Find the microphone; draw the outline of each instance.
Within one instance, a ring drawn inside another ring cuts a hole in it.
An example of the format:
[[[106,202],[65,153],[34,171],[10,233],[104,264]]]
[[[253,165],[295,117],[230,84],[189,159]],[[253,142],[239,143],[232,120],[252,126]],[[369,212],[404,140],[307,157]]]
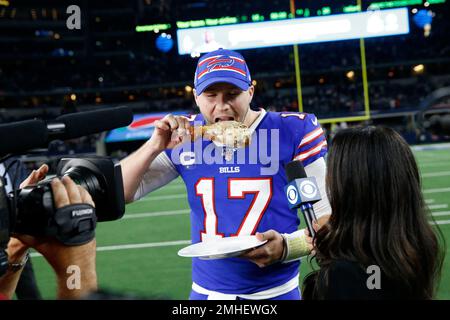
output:
[[[0,125],[0,155],[4,155],[10,153],[14,153],[21,152],[28,149],[39,147],[46,145],[48,137],[46,123],[41,120],[28,120],[24,121],[16,122]]]
[[[304,218],[311,237],[315,237],[315,231],[312,224],[317,221],[312,204],[322,199],[315,177],[307,177],[307,176],[301,161],[294,160],[285,165],[285,171],[289,183],[284,188],[290,209],[300,209]]]
[[[127,106],[64,115],[49,123],[39,120],[28,120],[0,125],[0,156],[12,153],[19,153],[29,149],[46,146],[52,140],[58,139],[65,140],[105,131],[129,125],[133,119],[133,115],[132,110]]]
[[[129,125],[133,120],[133,115],[132,111],[129,107],[124,106],[112,108],[69,114],[60,116],[53,121],[47,124],[47,128],[49,133],[49,141],[57,139],[64,140],[76,138],[83,136],[101,132]]]
[[[450,115],[433,115],[429,120],[424,123],[424,127],[428,130],[430,130],[435,133],[438,134],[450,135]]]

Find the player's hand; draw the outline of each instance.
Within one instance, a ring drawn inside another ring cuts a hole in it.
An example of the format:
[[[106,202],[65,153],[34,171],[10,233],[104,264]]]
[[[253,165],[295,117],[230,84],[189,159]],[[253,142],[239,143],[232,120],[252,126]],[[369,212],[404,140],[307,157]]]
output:
[[[154,122],[155,130],[150,139],[149,142],[152,146],[152,147],[158,151],[162,151],[166,149],[171,149],[184,141],[184,138],[189,136],[190,123],[185,117],[168,114],[163,118]]]
[[[283,238],[280,233],[274,230],[269,230],[262,233],[256,233],[257,239],[261,241],[268,240],[265,244],[257,248],[251,249],[239,257],[248,259],[256,264],[260,267],[265,267],[270,265],[281,260],[284,250],[284,243]]]

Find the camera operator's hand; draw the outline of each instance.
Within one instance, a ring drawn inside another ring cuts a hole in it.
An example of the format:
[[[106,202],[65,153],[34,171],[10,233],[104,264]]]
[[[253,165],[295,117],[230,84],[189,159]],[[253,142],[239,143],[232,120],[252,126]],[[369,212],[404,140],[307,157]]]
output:
[[[97,279],[95,267],[96,245],[95,238],[86,244],[75,246],[66,246],[54,238],[46,237],[35,237],[28,235],[17,234],[10,239],[8,246],[8,255],[10,263],[20,261],[25,257],[28,248],[32,247],[44,256],[55,271],[57,276],[58,288],[57,297],[60,299],[74,299],[82,297],[88,293],[97,289]],[[88,192],[82,187],[75,184],[70,177],[63,177],[60,181],[57,177],[51,181],[51,187],[53,192],[55,205],[56,209],[75,204],[87,204],[95,206],[94,202]],[[15,290],[20,274],[21,270],[8,273],[0,279],[0,293],[11,298]],[[49,168],[41,167],[37,172],[33,172],[24,182],[22,188],[28,184],[34,184],[46,177],[41,172],[47,172]]]
[[[19,185],[21,189],[29,185],[33,185],[44,179],[48,172],[49,168],[46,164],[42,164],[38,170],[33,170],[31,174]]]
[[[44,237],[34,237],[27,235],[16,235],[20,240],[27,245],[35,249],[42,254],[53,268],[57,276],[58,286],[57,298],[62,299],[74,299],[79,298],[92,291],[97,289],[97,279],[95,267],[96,247],[95,238],[86,244],[75,246],[66,246],[54,238]],[[56,209],[69,205],[76,204],[88,204],[95,206],[94,202],[88,192],[82,187],[75,184],[70,177],[66,176],[60,180],[56,178],[51,181],[51,185]]]
[[[28,250],[29,246],[18,239],[11,236],[8,246],[8,259],[10,263],[15,263],[23,260]],[[46,164],[42,164],[37,170],[33,170],[29,176],[20,184],[20,189],[27,187],[27,186],[36,184],[45,178],[49,170],[49,168]]]
[[[16,238],[12,237],[11,236],[7,249],[9,267],[6,273],[0,279],[0,295],[11,299],[13,295],[21,274],[22,268],[19,267],[26,262],[29,245]],[[38,183],[40,180],[44,179],[49,169],[47,165],[43,164],[38,170],[34,170],[21,184],[19,188],[23,188],[29,185]],[[17,267],[10,267],[15,266]]]
[[[17,238],[11,237],[8,246],[8,251],[9,261],[21,261],[24,257],[29,247],[29,246],[22,242]],[[25,180],[21,182],[20,187],[21,189],[31,185],[37,184],[37,183],[45,178],[49,170],[49,166],[43,163],[37,170],[33,170],[29,176]]]

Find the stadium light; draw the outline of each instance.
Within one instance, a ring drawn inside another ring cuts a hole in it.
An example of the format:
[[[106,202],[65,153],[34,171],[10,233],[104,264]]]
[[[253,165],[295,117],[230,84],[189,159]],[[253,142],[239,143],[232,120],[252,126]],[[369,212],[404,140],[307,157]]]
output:
[[[413,69],[414,73],[416,74],[420,74],[424,72],[424,66],[423,64],[419,64],[413,67]]]
[[[353,80],[355,76],[355,72],[352,70],[346,73],[346,77],[350,80]]]

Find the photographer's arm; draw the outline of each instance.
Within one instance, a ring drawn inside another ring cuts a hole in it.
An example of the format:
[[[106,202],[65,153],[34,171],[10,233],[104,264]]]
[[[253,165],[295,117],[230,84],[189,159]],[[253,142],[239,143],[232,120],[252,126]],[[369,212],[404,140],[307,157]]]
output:
[[[57,299],[76,299],[81,298],[90,292],[97,289],[97,280],[95,259],[96,257],[96,243],[94,239],[87,243],[82,245],[72,246],[67,246],[53,238],[35,237],[24,235],[18,235],[17,237],[28,246],[32,247],[42,254],[55,271],[57,278]],[[61,179],[52,179],[51,186],[53,191],[55,207],[58,209],[68,205],[85,203],[94,206],[94,202],[88,192],[80,186],[77,186],[67,175]]]
[[[18,267],[14,268],[8,267],[7,271],[0,279],[0,295],[1,295],[9,299],[11,299],[14,294],[16,287],[21,275],[23,267],[18,269]],[[21,265],[25,258],[28,250],[28,246],[23,243],[19,240],[15,238],[11,237],[7,247],[8,261],[8,265]],[[43,164],[38,170],[33,170],[31,174],[21,183],[20,188],[24,187],[31,184],[35,184],[41,180],[45,177],[49,169],[47,165]]]
[[[66,246],[54,238],[44,237],[34,237],[27,235],[17,235],[17,238],[21,241],[28,247],[32,247],[42,254],[56,273],[58,290],[57,295],[57,299],[78,299],[97,289],[97,274],[95,268],[96,244],[94,239],[87,243],[82,245],[72,246]],[[67,175],[61,179],[52,179],[51,185],[53,192],[55,207],[58,209],[73,204],[78,204],[85,203],[94,206],[92,199],[88,192],[83,187],[76,185]]]
[[[14,294],[16,287],[21,275],[23,269],[23,265],[22,268],[16,269],[9,267],[7,271],[0,279],[0,295],[10,300]],[[20,241],[14,238],[11,238],[7,249],[8,257],[8,261],[9,265],[21,265],[25,258],[27,253],[27,247],[23,245]]]
[[[29,247],[33,247],[44,256],[55,271],[57,278],[58,291],[56,296],[60,299],[74,299],[82,297],[88,293],[97,289],[97,279],[95,267],[96,245],[95,239],[83,245],[75,246],[66,246],[53,238],[45,237],[34,237],[27,235],[15,235],[17,238],[11,237],[7,250],[8,252],[9,264],[22,264],[27,251]],[[51,184],[54,196],[55,207],[58,209],[70,204],[83,203],[94,206],[92,199],[87,191],[81,187],[76,185],[69,177],[64,177],[62,180],[54,179]],[[0,278],[0,295],[5,297],[11,299],[14,293],[22,271],[22,268],[9,268],[5,275]],[[48,171],[48,167],[44,165],[34,172],[21,184],[21,189],[29,184],[34,184],[43,179]],[[78,288],[76,283],[70,284],[70,278],[74,273],[73,268],[68,268],[75,265],[79,272],[79,279],[74,279],[79,281],[80,287]]]
[[[29,244],[40,253],[44,256],[47,261],[52,267],[55,272],[57,279],[57,299],[78,299],[83,297],[93,291],[97,290],[96,259],[96,243],[95,238],[86,244],[77,246],[66,246],[54,239],[37,239],[30,236],[20,235],[21,240]]]

